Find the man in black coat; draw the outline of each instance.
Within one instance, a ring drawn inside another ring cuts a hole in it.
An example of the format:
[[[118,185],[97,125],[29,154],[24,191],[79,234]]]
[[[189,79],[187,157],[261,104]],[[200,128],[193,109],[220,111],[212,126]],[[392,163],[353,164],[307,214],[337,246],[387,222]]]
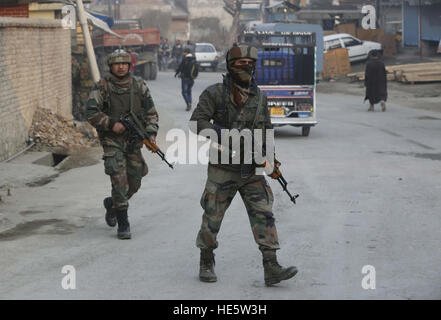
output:
[[[184,58],[176,71],[175,76],[176,78],[179,74],[180,79],[181,77],[182,91],[182,95],[184,99],[187,106],[186,111],[190,111],[192,104],[192,88],[194,84],[194,80],[198,74],[198,66],[195,58],[191,52],[190,48],[184,48]]]
[[[366,92],[365,101],[369,99],[370,106],[368,111],[374,111],[374,105],[380,103],[382,108],[382,112],[386,111],[387,91],[387,72],[384,63],[379,59],[379,55],[378,51],[374,51],[371,55],[371,60],[367,63],[365,73],[365,82]]]

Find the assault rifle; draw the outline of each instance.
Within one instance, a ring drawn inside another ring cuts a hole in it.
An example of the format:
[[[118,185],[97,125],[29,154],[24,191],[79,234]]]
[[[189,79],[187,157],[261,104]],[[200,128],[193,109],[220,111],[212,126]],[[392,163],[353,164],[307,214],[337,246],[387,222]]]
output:
[[[278,181],[281,185],[283,189],[288,195],[293,203],[296,204],[296,200],[299,196],[299,194],[291,195],[287,188],[288,183],[282,174],[279,168],[275,164],[271,163],[264,156],[262,164],[257,164],[255,160],[255,155],[254,157],[255,152],[251,152],[246,155],[251,156],[252,159],[248,158],[245,163],[254,163],[257,167],[264,168],[265,173],[270,177]],[[259,143],[255,141],[254,135],[250,132],[252,144],[252,148],[263,151],[263,147]],[[213,148],[221,152],[226,152],[226,147],[221,144],[213,142],[211,145]],[[234,157],[241,153],[236,151],[238,150],[233,150],[232,146],[229,146],[229,151],[233,158]]]
[[[299,194],[297,194],[293,196],[291,195],[287,188],[288,183],[287,182],[283,176],[280,170],[277,166],[273,165],[272,165],[265,160],[264,162],[265,168],[265,172],[269,173],[268,175],[272,178],[277,180],[281,185],[283,189],[288,195],[293,203],[296,204],[296,200],[299,196]]]
[[[131,114],[127,114],[120,117],[120,121],[126,128],[131,136],[130,140],[131,139],[138,141],[142,141],[145,146],[153,153],[158,154],[161,159],[172,169],[174,169],[172,165],[166,160],[165,155],[160,149],[144,132],[136,123],[138,119],[134,120]]]

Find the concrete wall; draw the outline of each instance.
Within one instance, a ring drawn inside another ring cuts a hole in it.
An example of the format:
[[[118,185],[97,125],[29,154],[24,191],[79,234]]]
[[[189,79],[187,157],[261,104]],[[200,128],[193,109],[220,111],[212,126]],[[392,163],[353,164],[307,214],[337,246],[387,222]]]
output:
[[[71,104],[71,31],[62,29],[60,21],[17,18],[8,18],[0,17],[0,154],[0,161],[8,158],[25,146],[35,110],[39,107],[48,108],[68,119],[72,119]]]

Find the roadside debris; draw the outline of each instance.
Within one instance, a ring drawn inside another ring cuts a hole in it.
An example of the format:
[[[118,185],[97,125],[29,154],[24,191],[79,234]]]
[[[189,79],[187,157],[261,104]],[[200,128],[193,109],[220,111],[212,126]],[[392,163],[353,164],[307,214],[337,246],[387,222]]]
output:
[[[87,148],[94,147],[99,145],[97,134],[94,128],[86,122],[75,122],[69,121],[58,115],[54,112],[48,109],[38,108],[34,115],[32,125],[30,129],[29,136],[35,141],[37,150],[45,149],[45,147],[50,147],[68,150],[78,148]]]

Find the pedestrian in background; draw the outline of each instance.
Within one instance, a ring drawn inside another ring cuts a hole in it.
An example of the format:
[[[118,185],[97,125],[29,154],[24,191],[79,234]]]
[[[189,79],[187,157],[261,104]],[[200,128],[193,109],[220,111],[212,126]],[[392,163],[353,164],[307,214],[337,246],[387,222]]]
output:
[[[369,100],[370,106],[368,110],[374,112],[374,105],[380,103],[384,113],[386,111],[387,91],[387,72],[384,64],[379,58],[379,54],[377,50],[376,50],[371,53],[371,60],[367,63],[365,71],[365,81],[366,93],[364,101]]]
[[[193,44],[191,40],[188,40],[186,45],[185,48],[185,49],[189,49],[192,54],[195,55],[195,51],[196,45],[194,43]]]
[[[177,40],[175,45],[173,46],[172,53],[172,58],[174,58],[176,62],[177,67],[178,66],[181,64],[184,54],[184,48],[180,40]]]
[[[188,47],[184,51],[184,58],[175,73],[175,77],[179,76],[181,78],[182,94],[187,107],[185,111],[190,111],[192,106],[192,88],[194,84],[194,80],[198,75],[198,66],[195,58]]]
[[[170,47],[168,43],[168,39],[164,39],[163,43],[162,43],[160,48],[161,60],[161,65],[160,63],[161,68],[163,71],[167,71],[168,69],[168,62],[171,52]]]

